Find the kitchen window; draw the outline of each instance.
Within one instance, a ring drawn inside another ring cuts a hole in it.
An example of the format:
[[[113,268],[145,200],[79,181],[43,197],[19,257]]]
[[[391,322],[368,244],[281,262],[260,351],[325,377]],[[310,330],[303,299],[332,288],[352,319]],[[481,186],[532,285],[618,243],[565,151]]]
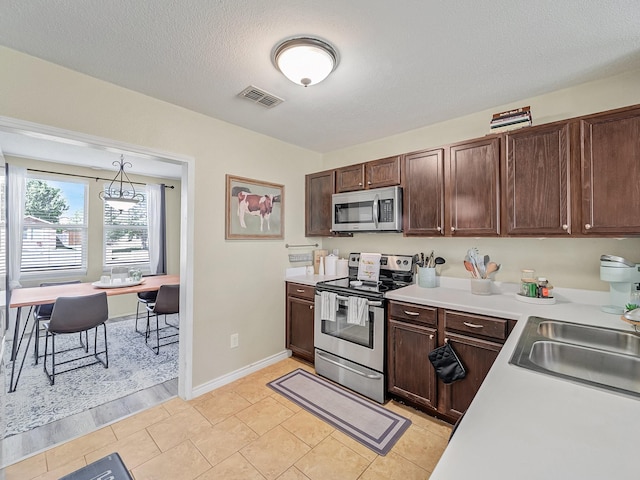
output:
[[[104,223],[104,265],[106,271],[114,266],[133,266],[148,270],[149,266],[148,226],[147,209],[147,194],[145,186],[135,190],[143,196],[143,200],[128,210],[119,211],[104,203],[103,211]],[[109,184],[105,184],[105,192],[108,192]]]
[[[87,273],[87,216],[86,202],[88,186],[87,181],[61,180],[57,176],[28,173],[25,180],[25,209],[23,221],[23,240],[21,256],[21,273],[27,275],[32,273],[40,275],[47,272],[67,272],[81,274]]]

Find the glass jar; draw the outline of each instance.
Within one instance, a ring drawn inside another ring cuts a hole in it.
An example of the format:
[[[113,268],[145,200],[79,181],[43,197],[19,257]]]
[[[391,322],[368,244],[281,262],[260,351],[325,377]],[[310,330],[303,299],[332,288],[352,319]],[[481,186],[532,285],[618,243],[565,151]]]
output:
[[[522,269],[521,272],[521,288],[520,293],[522,296],[533,297],[537,296],[537,282],[535,276],[535,270],[531,269]],[[535,293],[532,285],[535,285]]]

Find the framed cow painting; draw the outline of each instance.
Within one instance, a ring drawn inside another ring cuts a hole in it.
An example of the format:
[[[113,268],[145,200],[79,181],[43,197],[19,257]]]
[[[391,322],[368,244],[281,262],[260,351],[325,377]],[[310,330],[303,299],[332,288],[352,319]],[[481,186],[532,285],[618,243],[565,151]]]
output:
[[[234,176],[226,174],[226,212],[225,239],[284,239],[284,185],[272,183]]]

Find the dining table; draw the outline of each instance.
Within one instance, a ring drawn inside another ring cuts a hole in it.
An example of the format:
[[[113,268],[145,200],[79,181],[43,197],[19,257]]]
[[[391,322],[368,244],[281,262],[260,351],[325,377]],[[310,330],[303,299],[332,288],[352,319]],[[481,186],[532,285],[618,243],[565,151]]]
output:
[[[155,275],[143,277],[139,282],[122,282],[112,283],[90,282],[76,283],[37,287],[17,288],[11,292],[9,308],[17,308],[12,345],[11,358],[11,376],[9,388],[9,394],[15,391],[27,356],[34,330],[37,326],[37,321],[32,313],[35,306],[54,303],[58,297],[75,297],[91,295],[103,291],[109,296],[129,294],[137,294],[142,292],[157,291],[163,285],[180,284],[180,275]],[[31,317],[33,317],[33,323],[19,368],[16,374],[16,365],[24,336]],[[22,332],[20,333],[21,316],[23,307],[30,307]]]

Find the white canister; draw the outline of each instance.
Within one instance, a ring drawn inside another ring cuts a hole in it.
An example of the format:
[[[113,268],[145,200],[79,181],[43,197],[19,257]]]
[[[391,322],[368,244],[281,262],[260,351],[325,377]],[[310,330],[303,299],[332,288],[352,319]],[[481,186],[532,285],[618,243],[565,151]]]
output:
[[[337,263],[338,257],[332,254],[330,254],[324,258],[325,262],[325,274],[328,275],[336,275],[336,274]]]
[[[336,274],[341,277],[346,277],[349,275],[348,260],[349,259],[338,259],[337,262]]]

